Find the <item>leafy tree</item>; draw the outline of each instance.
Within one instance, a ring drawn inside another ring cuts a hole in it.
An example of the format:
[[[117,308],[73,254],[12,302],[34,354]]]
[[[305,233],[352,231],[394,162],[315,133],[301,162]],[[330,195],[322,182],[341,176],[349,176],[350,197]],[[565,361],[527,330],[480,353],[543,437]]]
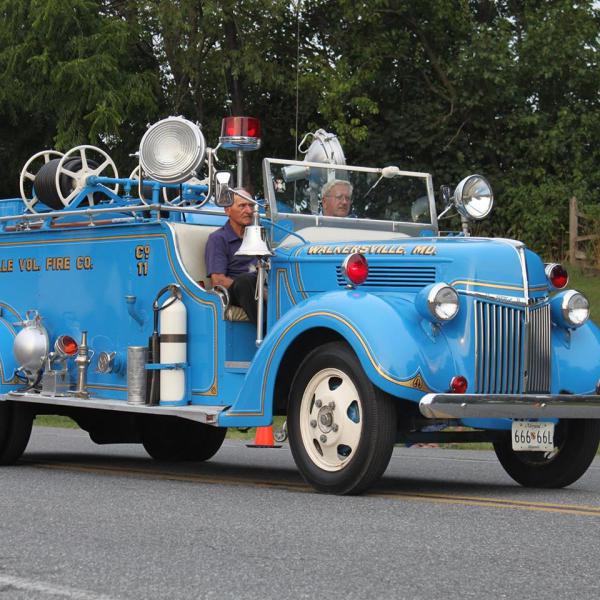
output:
[[[209,144],[216,144],[224,114],[248,114],[262,119],[264,148],[248,156],[256,180],[262,155],[293,157],[302,134],[322,127],[339,135],[349,162],[375,165],[388,164],[435,173],[436,183],[455,183],[468,173],[479,172],[489,177],[497,194],[497,208],[492,219],[474,227],[476,233],[515,236],[557,258],[566,251],[568,197],[575,195],[590,205],[599,204],[600,150],[596,142],[600,135],[598,43],[599,10],[593,0],[427,0],[419,3],[388,0],[110,0],[0,0],[0,158],[5,181],[13,182],[25,159],[43,146],[64,149],[85,141],[107,145],[119,165],[127,163],[127,154],[137,149],[145,124],[176,113],[201,123]],[[236,160],[231,152],[219,153],[223,166]]]
[[[30,155],[47,146],[64,151],[80,143],[95,143],[117,150],[117,160],[136,147],[125,149],[133,132],[139,136],[141,129],[156,111],[158,94],[151,92],[157,88],[158,63],[152,56],[140,51],[139,37],[132,34],[132,24],[111,14],[108,3],[90,0],[25,0],[21,2],[0,0],[0,112],[3,116],[1,128],[3,160],[0,167],[10,189],[16,187],[15,175]]]

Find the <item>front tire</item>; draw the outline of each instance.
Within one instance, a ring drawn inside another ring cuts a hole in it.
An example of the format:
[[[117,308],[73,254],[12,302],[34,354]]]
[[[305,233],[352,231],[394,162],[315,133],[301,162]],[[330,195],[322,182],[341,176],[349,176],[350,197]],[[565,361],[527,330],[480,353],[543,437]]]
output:
[[[145,449],[152,458],[159,461],[204,461],[210,459],[220,448],[227,432],[227,428],[219,428],[196,422],[175,417],[157,417],[151,416],[144,420],[142,428],[142,442]]]
[[[501,464],[507,473],[516,481],[526,487],[549,488],[559,488],[567,486],[575,482],[585,473],[596,454],[600,439],[600,420],[580,419],[576,420],[560,420],[555,429],[555,450],[549,453],[532,451],[528,452],[516,452],[512,450],[512,443],[509,431],[505,439],[494,443],[494,449]]]
[[[357,357],[345,343],[332,342],[315,349],[302,362],[293,380],[290,393],[287,422],[290,446],[296,464],[305,480],[319,491],[340,494],[357,494],[365,490],[381,477],[389,462],[396,436],[396,410],[392,399],[373,385],[366,375]]]

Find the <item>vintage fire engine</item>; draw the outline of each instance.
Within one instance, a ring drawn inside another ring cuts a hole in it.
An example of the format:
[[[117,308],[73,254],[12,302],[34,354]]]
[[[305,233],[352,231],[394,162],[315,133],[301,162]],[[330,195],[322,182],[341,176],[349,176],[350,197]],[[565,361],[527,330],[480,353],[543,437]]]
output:
[[[443,186],[438,216],[431,175],[390,166],[375,168],[348,166],[337,137],[320,129],[300,145],[305,160],[264,159],[262,190],[257,183],[253,225],[247,226],[240,253],[257,257],[258,324],[250,323],[244,311],[230,304],[226,288],[211,288],[204,257],[208,235],[226,222],[226,207],[232,203],[232,174],[217,168],[221,152],[236,152],[238,188],[243,180],[244,152],[260,147],[260,123],[249,116],[226,118],[217,148],[208,148],[199,126],[181,117],[170,117],[150,126],[139,145],[139,167],[122,179],[110,155],[94,146],[79,146],[63,154],[50,149],[31,156],[20,174],[21,198],[0,200],[0,464],[16,462],[26,448],[35,414],[70,415],[98,443],[140,442],[154,459],[203,461],[216,454],[228,429],[271,425],[274,415],[285,415],[291,451],[302,476],[317,490],[342,494],[362,492],[384,473],[395,443],[491,441],[503,468],[518,482],[526,486],[559,487],[573,483],[586,471],[596,452],[600,436],[599,360],[600,332],[589,318],[589,304],[581,293],[567,289],[568,275],[561,265],[546,264],[519,241],[470,237],[467,222],[487,216],[494,200],[490,184],[478,174],[464,178],[454,190]],[[322,186],[340,182],[348,208],[347,216],[328,216],[323,210]],[[462,232],[440,236],[438,220],[452,209],[461,213]]]

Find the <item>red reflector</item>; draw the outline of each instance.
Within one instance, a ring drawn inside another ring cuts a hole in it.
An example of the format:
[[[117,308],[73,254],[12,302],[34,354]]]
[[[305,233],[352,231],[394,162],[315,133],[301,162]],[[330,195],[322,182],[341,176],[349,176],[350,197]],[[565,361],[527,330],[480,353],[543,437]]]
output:
[[[261,131],[260,122],[257,118],[251,117],[231,116],[223,119],[222,122],[221,137],[242,137],[261,138]]]
[[[559,264],[551,264],[546,266],[546,273],[549,280],[552,286],[557,289],[562,289],[566,287],[568,283],[569,279],[567,270],[563,266]]]
[[[368,264],[366,259],[361,253],[356,253],[348,256],[344,261],[342,266],[342,270],[347,279],[353,284],[358,285],[362,284],[367,279],[368,273]]]
[[[56,344],[56,348],[61,352],[66,355],[71,356],[77,353],[78,349],[78,345],[76,341],[71,337],[67,335],[62,335],[57,339]]]
[[[456,376],[451,379],[450,385],[450,391],[453,393],[463,394],[467,392],[468,384],[467,379],[463,376]]]

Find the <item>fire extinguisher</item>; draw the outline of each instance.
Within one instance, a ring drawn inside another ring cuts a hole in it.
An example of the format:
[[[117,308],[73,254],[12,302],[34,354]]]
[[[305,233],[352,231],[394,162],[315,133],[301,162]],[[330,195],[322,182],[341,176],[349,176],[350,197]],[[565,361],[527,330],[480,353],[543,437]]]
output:
[[[149,339],[149,362],[155,364],[185,364],[187,360],[187,311],[182,299],[181,291],[178,285],[170,284],[159,291],[153,303],[153,313],[154,317],[153,332]],[[185,370],[181,368],[177,369],[160,369],[148,370],[148,405],[180,405],[186,403],[185,392]],[[161,297],[167,292],[171,295],[161,304]]]

